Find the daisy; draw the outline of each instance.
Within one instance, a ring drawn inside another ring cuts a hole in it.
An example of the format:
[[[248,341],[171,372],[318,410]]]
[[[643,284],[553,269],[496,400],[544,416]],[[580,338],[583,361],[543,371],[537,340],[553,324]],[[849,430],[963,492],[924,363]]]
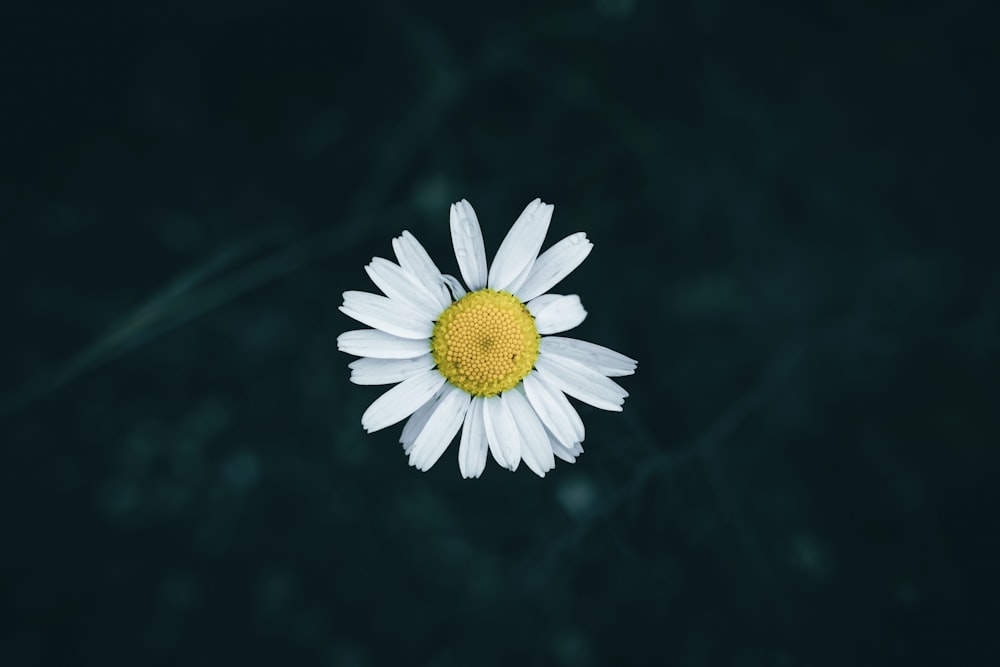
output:
[[[555,466],[555,457],[571,463],[583,452],[584,424],[566,395],[598,408],[619,412],[628,392],[609,378],[633,374],[637,362],[610,349],[584,341],[554,335],[578,326],[587,316],[578,296],[547,293],[587,257],[593,247],[582,231],[571,235],[539,254],[555,207],[535,198],[514,223],[488,267],[480,224],[471,205],[465,199],[450,206],[450,227],[455,253],[465,286],[453,276],[442,274],[421,244],[407,230],[391,242],[398,264],[376,256],[365,270],[385,296],[357,291],[344,292],[341,312],[371,328],[345,332],[338,337],[338,350],[361,357],[350,364],[352,382],[362,385],[396,384],[368,407],[360,421],[367,432],[378,431],[408,418],[400,438],[410,465],[425,471],[435,464],[461,429],[458,462],[463,478],[480,477],[485,467],[488,450],[500,466],[515,471],[521,461],[541,477]]]

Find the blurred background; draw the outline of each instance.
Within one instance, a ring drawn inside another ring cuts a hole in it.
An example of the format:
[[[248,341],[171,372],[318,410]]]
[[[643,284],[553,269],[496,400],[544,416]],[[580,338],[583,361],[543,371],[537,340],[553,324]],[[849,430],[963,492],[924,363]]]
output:
[[[999,545],[996,520],[1000,314],[995,192],[995,16],[977,3],[727,3],[716,0],[600,0],[478,5],[387,1],[290,3],[8,5],[2,10],[0,236],[4,353],[0,362],[0,665],[50,665],[774,665],[997,665],[992,577]],[[621,415],[579,406],[588,428],[585,455],[539,479],[523,467],[512,475],[490,462],[481,480],[461,480],[455,444],[426,475],[407,467],[396,427],[365,436],[359,417],[381,389],[353,386],[335,336],[357,326],[337,311],[344,289],[372,289],[362,267],[405,228],[417,234],[445,271],[457,274],[448,228],[448,204],[466,197],[476,206],[491,254],[525,204],[536,196],[557,205],[548,242],[585,230],[596,249],[559,290],[580,295],[590,316],[572,335],[612,347],[640,360]]]

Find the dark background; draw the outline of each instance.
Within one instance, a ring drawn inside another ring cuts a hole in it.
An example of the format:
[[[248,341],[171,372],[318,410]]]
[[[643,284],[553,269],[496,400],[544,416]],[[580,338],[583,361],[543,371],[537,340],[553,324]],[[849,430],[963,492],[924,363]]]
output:
[[[727,3],[716,1],[595,0],[557,3],[238,3],[51,7],[4,5],[0,40],[2,357],[0,372],[0,665],[298,665],[994,665],[998,402],[1000,287],[995,229],[996,17],[975,3]],[[580,407],[588,427],[585,455],[539,479],[523,468],[511,475],[490,462],[482,480],[460,479],[456,443],[427,475],[407,467],[395,427],[367,437],[359,416],[380,390],[352,385],[335,336],[356,325],[336,311],[344,289],[373,289],[362,269],[372,255],[391,256],[391,236],[411,229],[452,274],[447,204],[465,196],[476,206],[491,253],[526,202],[537,196],[557,205],[549,241],[586,230],[596,250],[560,289],[581,295],[590,317],[575,333],[639,359],[622,415]]]

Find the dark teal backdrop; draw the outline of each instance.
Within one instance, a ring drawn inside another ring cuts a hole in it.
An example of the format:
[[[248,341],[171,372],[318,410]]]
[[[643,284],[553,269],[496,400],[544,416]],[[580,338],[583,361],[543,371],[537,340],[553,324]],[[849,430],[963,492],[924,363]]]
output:
[[[557,665],[996,665],[995,569],[1000,315],[995,225],[996,17],[980,3],[750,2],[623,0],[479,4],[375,2],[8,5],[0,11],[0,261],[4,352],[0,369],[0,665],[51,665]],[[337,311],[344,289],[372,289],[362,267],[405,228],[417,234],[446,271],[457,273],[448,232],[448,202],[467,197],[476,206],[491,252],[525,204],[537,196],[557,205],[548,242],[585,230],[596,249],[560,289],[581,295],[590,317],[575,333],[639,359],[622,415],[580,407],[588,428],[584,456],[542,478],[489,466],[477,482],[459,478],[456,443],[427,475],[407,467],[396,428],[365,436],[359,418],[379,390],[352,385],[335,336],[355,325]]]

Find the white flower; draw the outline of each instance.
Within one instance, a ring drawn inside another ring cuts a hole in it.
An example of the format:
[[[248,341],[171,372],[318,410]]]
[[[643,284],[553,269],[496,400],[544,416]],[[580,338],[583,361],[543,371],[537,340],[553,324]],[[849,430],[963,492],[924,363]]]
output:
[[[472,206],[464,199],[450,208],[451,235],[460,271],[469,291],[453,276],[442,274],[420,243],[407,230],[391,242],[398,264],[376,256],[365,270],[385,296],[355,291],[344,292],[341,312],[372,328],[345,332],[338,337],[338,350],[361,357],[350,364],[352,382],[363,385],[397,384],[372,403],[362,416],[362,426],[370,433],[407,419],[400,440],[412,466],[425,471],[435,464],[461,428],[458,462],[464,478],[479,477],[485,468],[488,448],[497,463],[513,472],[522,461],[540,477],[555,466],[555,456],[571,463],[583,452],[584,424],[566,395],[605,410],[619,411],[628,393],[609,378],[633,374],[637,362],[603,346],[553,335],[578,326],[587,316],[577,295],[548,294],[549,290],[582,263],[593,247],[582,232],[572,234],[539,255],[554,207],[535,198],[515,221],[488,268],[480,226]]]

